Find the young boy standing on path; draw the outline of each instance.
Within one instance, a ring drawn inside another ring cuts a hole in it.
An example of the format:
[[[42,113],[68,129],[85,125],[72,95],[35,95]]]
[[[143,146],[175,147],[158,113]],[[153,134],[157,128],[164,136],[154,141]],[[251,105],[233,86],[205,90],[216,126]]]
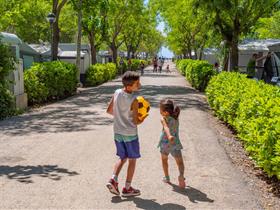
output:
[[[123,166],[128,158],[128,166],[125,186],[122,191],[122,196],[127,197],[140,195],[140,190],[134,189],[131,185],[132,179],[134,174],[136,163],[136,159],[140,157],[139,146],[138,134],[137,129],[137,125],[144,121],[138,119],[138,103],[134,92],[139,90],[140,86],[140,77],[136,72],[128,71],[122,76],[122,81],[124,88],[116,90],[111,100],[106,112],[114,116],[114,136],[117,153],[117,155],[120,158],[115,165],[112,177],[106,185],[110,192],[118,196],[120,193],[118,189],[118,176]]]
[[[178,179],[180,189],[181,188],[185,188],[186,184],[185,185],[184,170],[184,164],[182,155],[181,150],[183,148],[179,138],[179,123],[178,119],[180,112],[180,107],[174,106],[174,102],[171,100],[162,100],[160,103],[160,113],[162,116],[161,122],[163,127],[158,146],[160,149],[162,161],[162,165],[165,177],[163,178],[163,182],[170,183],[170,180],[168,168],[168,155],[171,154],[175,159],[179,170],[179,174]]]

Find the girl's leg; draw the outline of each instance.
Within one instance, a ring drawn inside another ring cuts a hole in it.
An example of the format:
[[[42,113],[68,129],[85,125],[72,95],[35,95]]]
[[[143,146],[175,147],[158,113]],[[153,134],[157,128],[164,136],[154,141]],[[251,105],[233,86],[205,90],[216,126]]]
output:
[[[176,156],[175,158],[179,171],[179,178],[178,176],[179,185],[181,188],[185,188],[186,184],[185,183],[184,171],[185,169],[183,160],[182,155],[178,155],[180,156]]]
[[[169,177],[168,166],[168,156],[164,154],[161,153],[161,155],[162,165],[165,177]]]
[[[179,157],[175,157],[176,162],[178,167],[179,172],[179,176],[182,177],[184,177],[184,171],[185,169],[183,160],[182,156],[177,156]]]

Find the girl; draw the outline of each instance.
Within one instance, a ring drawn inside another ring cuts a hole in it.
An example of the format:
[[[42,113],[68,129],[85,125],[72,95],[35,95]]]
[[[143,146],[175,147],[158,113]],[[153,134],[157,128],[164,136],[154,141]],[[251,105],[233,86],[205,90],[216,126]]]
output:
[[[178,106],[174,106],[173,100],[162,100],[160,103],[160,113],[162,116],[161,122],[163,127],[158,147],[160,148],[162,163],[162,165],[165,177],[163,178],[163,182],[170,183],[170,179],[168,169],[168,155],[171,154],[175,158],[179,171],[179,175],[178,179],[179,183],[179,187],[185,188],[186,184],[185,185],[184,170],[184,164],[181,151],[183,147],[180,141],[178,133],[179,133],[179,123],[178,118],[180,113],[180,109]]]

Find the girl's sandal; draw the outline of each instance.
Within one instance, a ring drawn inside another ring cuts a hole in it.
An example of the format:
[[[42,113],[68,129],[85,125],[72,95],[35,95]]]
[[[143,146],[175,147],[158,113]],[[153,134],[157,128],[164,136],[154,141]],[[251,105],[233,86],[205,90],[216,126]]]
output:
[[[163,182],[166,183],[170,183],[170,177],[168,176],[166,177],[165,175],[162,179]]]
[[[178,178],[179,183],[179,187],[183,189],[186,187],[185,178],[180,176]]]

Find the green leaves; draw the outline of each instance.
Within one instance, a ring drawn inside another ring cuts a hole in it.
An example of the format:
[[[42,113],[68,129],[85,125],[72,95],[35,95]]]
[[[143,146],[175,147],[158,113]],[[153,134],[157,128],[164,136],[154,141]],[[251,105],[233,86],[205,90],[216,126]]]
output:
[[[44,102],[65,97],[71,95],[76,92],[77,78],[76,80],[77,69],[75,65],[58,61],[53,62],[38,63],[34,65],[28,70],[24,71],[24,84],[25,90],[28,96],[28,103],[31,104],[43,103]]]
[[[7,77],[9,73],[13,71],[14,67],[14,60],[12,56],[8,46],[4,45],[1,41],[1,34],[0,37],[0,120],[6,117],[13,115],[15,111],[15,101],[14,97],[8,88],[8,81]]]
[[[112,63],[108,63],[106,64],[97,64],[90,66],[86,73],[86,84],[89,86],[95,86],[103,83],[114,78],[115,78],[117,72],[116,65]]]
[[[213,108],[217,116],[233,127],[237,132],[238,137],[244,141],[246,149],[257,163],[260,166],[271,176],[276,175],[280,180],[280,169],[279,164],[280,150],[279,146],[280,142],[280,88],[246,78],[246,76],[238,73],[232,73],[224,72],[211,79],[207,88],[206,92],[210,106]]]
[[[216,71],[212,68],[214,67],[206,61],[195,60],[187,59],[183,59],[185,60],[180,60],[176,63],[181,72],[185,75],[187,80],[191,83],[192,86],[200,91],[204,91],[208,83],[212,76],[216,75]]]

